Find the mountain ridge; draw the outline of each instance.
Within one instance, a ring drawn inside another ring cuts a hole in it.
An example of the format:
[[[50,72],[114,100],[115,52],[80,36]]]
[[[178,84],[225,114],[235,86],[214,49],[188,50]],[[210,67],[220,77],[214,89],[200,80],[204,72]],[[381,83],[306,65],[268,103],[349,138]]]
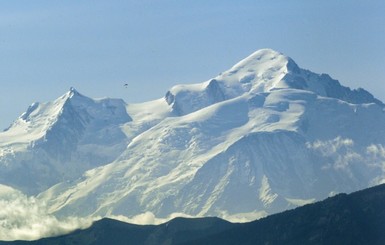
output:
[[[1,156],[0,163],[6,169],[0,175],[0,180],[5,178],[5,175],[12,175],[16,177],[8,183],[30,194],[35,194],[60,181],[77,178],[86,170],[112,161],[125,147],[124,135],[119,128],[121,123],[133,120],[127,114],[124,101],[120,99],[106,99],[94,100],[81,94],[73,88],[53,102],[41,103],[34,103],[5,131],[1,133],[0,145],[3,150]],[[32,177],[36,183],[29,183],[25,189],[23,181]],[[30,170],[31,177],[23,176],[23,168]],[[36,163],[34,167],[26,161],[31,161]],[[13,162],[13,166],[9,164],[3,162]]]
[[[383,127],[385,123],[384,104],[364,90],[352,90],[326,75],[320,75],[300,68],[291,58],[270,49],[263,49],[254,53],[219,75],[202,83],[174,85],[162,99],[136,104],[128,104],[118,99],[92,99],[82,95],[73,88],[57,100],[46,104],[35,104],[18,120],[24,123],[26,119],[40,116],[43,122],[56,115],[63,115],[51,130],[52,134],[40,145],[30,145],[32,141],[19,142],[7,140],[17,128],[17,124],[0,134],[0,182],[36,196],[40,201],[47,203],[48,211],[60,217],[73,216],[87,217],[94,216],[123,215],[131,217],[150,211],[155,217],[166,218],[176,213],[198,216],[216,216],[230,220],[251,220],[327,197],[336,193],[353,191],[384,182],[385,134]],[[47,116],[36,113],[48,105],[55,112]],[[10,175],[18,177],[11,180]]]
[[[246,223],[229,223],[221,219],[208,217],[195,219],[181,218],[176,218],[158,225],[134,225],[110,219],[104,219],[97,221],[90,227],[83,230],[78,230],[62,236],[41,239],[36,241],[0,241],[0,244],[37,244],[41,245],[48,244],[137,244],[253,244],[379,244],[385,243],[385,236],[382,231],[385,227],[385,213],[382,207],[385,200],[385,184],[349,194],[339,194],[316,203],[307,205],[280,213],[258,220]]]

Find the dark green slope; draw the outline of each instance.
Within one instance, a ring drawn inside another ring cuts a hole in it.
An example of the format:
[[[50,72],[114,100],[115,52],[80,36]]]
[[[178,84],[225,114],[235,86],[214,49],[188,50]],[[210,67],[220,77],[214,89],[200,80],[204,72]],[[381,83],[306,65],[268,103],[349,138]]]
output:
[[[385,184],[375,187],[354,193],[349,195],[341,194],[317,203],[308,205],[268,217],[251,223],[241,224],[234,228],[228,231],[206,237],[186,244],[283,244],[287,245],[294,244],[357,244],[361,245],[365,244],[376,245],[385,244]]]
[[[104,219],[94,223],[90,228],[76,231],[68,235],[29,242],[22,241],[8,242],[0,242],[0,244],[34,244],[38,245],[79,244],[85,245],[96,244],[107,244],[111,245],[118,244],[157,244],[259,244],[269,245],[278,244],[364,244],[379,245],[385,244],[385,184],[351,194],[340,194],[317,203],[308,205],[249,223],[239,224],[233,224],[217,218],[204,218],[194,219],[178,218],[161,225],[148,225],[144,226],[128,224],[114,220]]]
[[[149,245],[174,244],[178,244],[198,239],[205,236],[220,232],[232,228],[235,224],[216,218],[196,218],[192,219],[182,218],[176,218],[168,222],[160,225],[134,225],[110,219],[103,219],[94,223],[90,228],[76,231],[70,234],[58,237],[47,238],[36,241],[28,241],[0,242],[0,245],[5,244],[19,245],[20,244],[47,245],[116,245],[124,244],[131,245],[136,245],[145,244]]]

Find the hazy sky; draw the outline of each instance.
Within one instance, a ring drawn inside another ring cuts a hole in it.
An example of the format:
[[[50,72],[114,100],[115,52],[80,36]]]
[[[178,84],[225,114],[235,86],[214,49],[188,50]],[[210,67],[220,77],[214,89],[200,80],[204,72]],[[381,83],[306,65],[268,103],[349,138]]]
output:
[[[122,98],[128,103],[141,102],[162,97],[174,84],[203,82],[226,70],[243,58],[260,48],[272,48],[293,58],[299,66],[320,73],[327,73],[345,85],[353,88],[363,87],[385,101],[385,0],[243,0],[237,1],[231,0],[108,0],[46,0],[0,1],[0,128],[5,128],[24,111],[34,101],[42,102],[52,100],[65,93],[72,86],[85,95],[93,98],[108,97]]]

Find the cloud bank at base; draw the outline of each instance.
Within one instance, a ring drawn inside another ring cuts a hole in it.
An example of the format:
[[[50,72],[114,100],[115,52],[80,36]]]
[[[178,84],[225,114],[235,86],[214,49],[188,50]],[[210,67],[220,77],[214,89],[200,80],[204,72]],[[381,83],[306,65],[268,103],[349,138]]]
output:
[[[0,240],[10,241],[15,240],[35,240],[43,237],[47,237],[65,234],[77,229],[84,229],[90,226],[95,219],[87,218],[70,217],[63,219],[58,219],[53,215],[47,213],[45,204],[37,201],[35,197],[28,197],[20,192],[7,186],[0,185]]]
[[[102,217],[74,217],[58,218],[47,212],[48,209],[45,203],[40,201],[34,197],[29,197],[21,192],[10,187],[0,184],[0,240],[36,240],[41,238],[61,235],[66,234],[77,229],[84,229],[89,227],[95,221]],[[307,144],[308,149],[317,154],[321,155],[327,159],[323,167],[324,172],[330,169],[335,169],[349,172],[352,166],[363,166],[368,171],[385,171],[385,148],[383,145],[375,144],[370,145],[361,150],[357,151],[353,140],[339,137],[326,141],[317,141]],[[165,218],[156,217],[152,212],[146,212],[132,217],[127,217],[122,215],[108,216],[110,218],[130,223],[142,225],[147,224],[159,224],[164,223],[176,217],[180,217],[193,218],[193,216],[182,213],[174,213]],[[256,212],[237,214],[231,214],[223,213],[221,217],[233,222],[244,222],[264,217],[266,213],[254,211]],[[374,180],[370,185],[375,185],[385,183],[385,176],[380,176]]]

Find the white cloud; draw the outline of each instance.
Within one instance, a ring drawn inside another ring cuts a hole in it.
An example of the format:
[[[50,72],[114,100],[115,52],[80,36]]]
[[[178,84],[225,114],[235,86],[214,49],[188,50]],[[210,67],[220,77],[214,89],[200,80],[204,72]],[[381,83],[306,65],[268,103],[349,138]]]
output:
[[[376,168],[378,168],[382,170],[382,175],[378,176],[379,177],[374,178],[371,184],[374,185],[385,183],[385,148],[384,146],[379,144],[374,146],[374,144],[367,147],[366,152],[369,158],[368,163],[371,167]]]
[[[385,147],[379,144],[377,145],[371,144],[373,145],[368,146],[366,150],[366,152],[372,159],[373,163],[378,163],[380,162],[382,166],[384,165],[385,161]]]
[[[381,183],[385,183],[385,147],[379,144],[375,145],[373,144],[359,149],[354,145],[354,141],[350,139],[346,139],[339,137],[336,138],[331,140],[323,141],[318,140],[312,143],[307,143],[307,147],[312,150],[317,154],[322,156],[323,158],[327,159],[322,169],[325,170],[332,168],[336,170],[344,171],[346,173],[351,177],[353,177],[352,166],[357,166],[364,167],[365,174],[372,177],[372,181],[367,184],[376,185]]]
[[[312,143],[307,143],[307,147],[312,150],[316,153],[320,155],[329,161],[321,168],[325,170],[332,167],[336,170],[344,170],[347,174],[352,175],[349,168],[352,164],[356,163],[363,162],[363,158],[362,158],[361,154],[357,153],[354,148],[354,141],[350,139],[338,137],[332,140],[322,141],[318,140]]]
[[[27,196],[18,191],[6,186],[0,185],[0,240],[4,240],[8,241],[13,240],[35,240],[40,238],[60,235],[65,234],[77,229],[84,229],[92,225],[93,219],[69,217],[64,219],[59,219],[54,216],[46,212],[47,209],[44,203],[40,203],[36,198]]]
[[[115,219],[124,222],[128,223],[141,225],[154,224],[161,224],[166,222],[177,217],[193,218],[194,216],[189,215],[182,213],[173,213],[167,217],[165,218],[159,218],[155,216],[152,212],[144,212],[146,213],[139,214],[135,216],[131,217],[127,217],[122,215],[112,215],[108,216],[108,218]]]
[[[159,218],[155,216],[152,212],[146,212],[132,217],[128,217],[121,215],[111,215],[107,217],[113,219],[132,224],[144,225],[153,224],[157,225],[165,223],[177,217],[192,218],[205,217],[203,216],[194,216],[182,213],[171,213],[168,217],[164,218]],[[244,213],[230,214],[226,212],[221,212],[220,217],[221,218],[231,222],[239,223],[248,222],[265,217],[269,214],[264,211]]]
[[[84,229],[90,226],[93,221],[100,219],[100,217],[94,218],[85,218],[69,217],[60,219],[47,212],[48,209],[45,203],[40,201],[34,197],[29,197],[18,191],[7,186],[0,185],[0,240],[10,241],[15,240],[36,240],[41,238],[61,235],[69,233],[77,229]],[[158,218],[151,212],[146,212],[132,217],[128,217],[121,215],[112,215],[107,217],[114,219],[133,224],[143,225],[150,224],[161,224],[177,217],[193,218],[198,216],[193,216],[182,213],[174,213],[164,218]],[[266,216],[266,213],[247,213],[243,214],[233,215],[224,214],[222,218],[235,222],[243,222]]]
[[[221,218],[234,223],[240,223],[249,222],[255,220],[260,219],[267,216],[268,214],[267,212],[263,211],[255,211],[253,212],[244,213],[230,214],[224,212],[221,214]]]
[[[319,152],[324,156],[331,156],[336,153],[340,152],[342,150],[346,151],[347,150],[351,148],[354,144],[353,140],[349,139],[344,139],[340,137],[331,140],[323,141],[318,140],[312,143],[308,142],[307,144],[307,148],[315,150]]]

